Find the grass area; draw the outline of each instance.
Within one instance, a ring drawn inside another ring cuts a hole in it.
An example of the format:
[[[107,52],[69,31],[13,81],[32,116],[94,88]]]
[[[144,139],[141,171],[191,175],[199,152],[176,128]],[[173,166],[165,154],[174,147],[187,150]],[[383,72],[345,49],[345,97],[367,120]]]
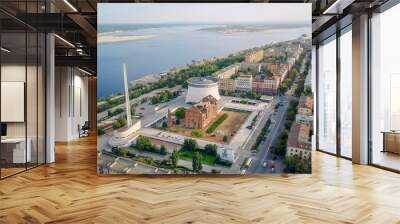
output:
[[[218,157],[210,155],[205,153],[206,152],[200,151],[199,152],[200,154],[202,159],[202,163],[205,164],[210,165],[214,165]],[[194,155],[194,152],[189,150],[180,150],[178,153],[178,157],[181,159],[186,160],[190,160],[191,162]]]
[[[205,131],[209,134],[215,131],[216,128],[220,125],[228,118],[228,114],[226,113],[224,113],[224,114],[220,116],[217,120],[215,120],[212,124],[212,125]]]

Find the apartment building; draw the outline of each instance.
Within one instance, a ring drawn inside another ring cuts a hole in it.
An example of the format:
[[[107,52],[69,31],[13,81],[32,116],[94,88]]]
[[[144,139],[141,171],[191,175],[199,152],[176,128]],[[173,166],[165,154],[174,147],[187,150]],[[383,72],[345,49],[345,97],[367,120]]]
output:
[[[224,91],[233,92],[236,90],[236,80],[231,78],[223,78],[218,80],[218,87],[220,91]]]
[[[295,122],[291,127],[289,132],[287,146],[286,156],[296,156],[299,158],[303,159],[307,159],[311,157],[311,144],[310,133],[311,125],[300,123]]]
[[[252,91],[252,85],[253,79],[252,75],[248,75],[242,74],[241,75],[240,74],[236,80],[236,90],[241,91]]]
[[[274,95],[278,93],[278,90],[280,82],[279,80],[280,78],[276,76],[271,76],[265,77],[267,76],[258,75],[260,76],[255,77],[252,82],[252,91],[254,92],[271,95]]]

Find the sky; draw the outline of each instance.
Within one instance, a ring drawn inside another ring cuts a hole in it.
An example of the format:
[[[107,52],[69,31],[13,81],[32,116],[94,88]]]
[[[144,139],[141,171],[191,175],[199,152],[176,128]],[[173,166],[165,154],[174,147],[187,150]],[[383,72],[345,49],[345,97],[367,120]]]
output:
[[[98,3],[98,24],[113,24],[172,23],[263,23],[298,24],[311,24],[311,4],[297,3],[278,4],[276,3],[157,3]]]

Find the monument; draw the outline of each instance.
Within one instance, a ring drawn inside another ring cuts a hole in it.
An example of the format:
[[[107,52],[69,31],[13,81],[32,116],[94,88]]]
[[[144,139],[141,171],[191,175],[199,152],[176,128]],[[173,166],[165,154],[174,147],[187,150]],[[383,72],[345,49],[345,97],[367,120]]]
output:
[[[112,147],[126,147],[131,145],[135,138],[135,133],[141,128],[141,124],[140,120],[137,120],[133,125],[131,115],[131,109],[129,97],[129,89],[126,64],[123,64],[124,87],[125,103],[126,117],[127,121],[127,125],[126,126],[114,131],[112,136],[109,141],[109,145]]]

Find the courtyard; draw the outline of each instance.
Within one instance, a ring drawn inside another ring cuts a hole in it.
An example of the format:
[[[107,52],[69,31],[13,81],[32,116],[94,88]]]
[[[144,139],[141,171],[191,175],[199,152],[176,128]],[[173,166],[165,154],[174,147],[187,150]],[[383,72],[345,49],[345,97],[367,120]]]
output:
[[[166,121],[161,121],[153,127],[162,130],[185,136],[195,138],[201,139],[212,142],[229,144],[230,141],[245,122],[249,116],[250,112],[232,109],[223,109],[208,125],[201,129],[193,129],[184,127],[182,120],[179,124],[175,124],[171,127],[162,128],[162,123]],[[219,124],[214,124],[220,119],[223,121]],[[225,119],[221,119],[223,116]],[[210,127],[214,125],[214,128]]]

